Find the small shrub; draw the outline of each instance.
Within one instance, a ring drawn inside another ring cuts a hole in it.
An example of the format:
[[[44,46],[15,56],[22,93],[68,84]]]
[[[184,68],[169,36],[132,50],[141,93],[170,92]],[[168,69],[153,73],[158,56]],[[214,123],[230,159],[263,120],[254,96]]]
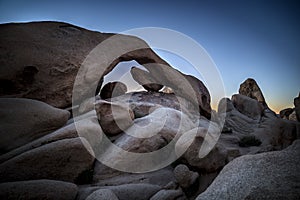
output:
[[[260,146],[262,142],[254,136],[246,136],[242,138],[239,142],[239,146],[242,147],[256,146]]]

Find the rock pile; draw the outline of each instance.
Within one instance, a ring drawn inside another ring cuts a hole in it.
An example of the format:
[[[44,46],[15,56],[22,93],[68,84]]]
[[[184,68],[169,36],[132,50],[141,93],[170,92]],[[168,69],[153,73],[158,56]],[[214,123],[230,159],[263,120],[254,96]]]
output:
[[[287,108],[280,111],[279,116],[284,119],[295,121],[296,121],[300,122],[300,94],[299,92],[299,96],[295,98],[294,99],[294,106],[296,107],[292,108]]]
[[[63,109],[71,106],[72,89],[78,70],[86,55],[95,45],[113,35],[89,31],[69,24],[53,22],[1,25],[0,39],[1,54],[6,56],[1,59],[0,92],[1,137],[0,148],[0,199],[7,199],[112,199],[160,200],[171,199],[246,199],[261,198],[282,199],[285,193],[289,199],[299,199],[299,148],[300,122],[282,119],[269,109],[255,80],[247,79],[240,87],[239,94],[234,94],[231,99],[225,97],[220,101],[217,112],[211,110],[209,92],[203,83],[195,77],[183,74],[173,68],[159,57],[140,39],[127,36],[120,36],[142,45],[148,48],[122,55],[107,67],[105,62],[97,64],[103,66],[104,75],[91,87],[98,88],[100,95],[79,101],[78,108],[73,107],[72,114],[69,109]],[[126,60],[135,60],[146,67],[147,71],[132,67],[131,72],[134,79],[148,91],[127,92],[126,84],[119,82],[111,82],[101,88],[103,76],[111,71],[119,62]],[[126,157],[127,153],[147,155],[159,151],[158,157],[153,156],[151,162],[143,162],[144,157]],[[128,44],[120,42],[119,46],[107,50],[109,53]],[[295,113],[298,118],[299,96],[295,101]],[[128,165],[125,171],[117,170]],[[150,169],[151,165],[156,166],[156,170]],[[90,72],[86,72],[85,76],[87,80]],[[166,92],[159,92],[164,87]],[[215,145],[209,145],[215,140]],[[173,151],[168,151],[169,145]],[[177,84],[183,80],[183,84]]]

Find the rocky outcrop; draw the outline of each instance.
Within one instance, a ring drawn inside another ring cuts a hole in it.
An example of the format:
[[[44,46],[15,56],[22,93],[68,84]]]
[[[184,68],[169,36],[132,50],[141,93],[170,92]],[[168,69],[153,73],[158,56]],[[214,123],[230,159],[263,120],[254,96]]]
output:
[[[284,109],[279,112],[279,116],[284,119],[289,119],[289,116],[293,113],[294,109],[292,108],[288,108]]]
[[[300,149],[300,142],[298,139],[294,144],[286,149],[281,151],[265,153],[254,155],[249,155],[243,156],[234,160],[224,167],[224,168],[219,175],[204,193],[198,196],[197,200],[204,200],[209,199],[214,200],[222,199],[226,200],[233,199],[293,199],[299,199],[300,195],[300,185],[299,181],[300,177],[299,175],[300,165],[299,153]]]
[[[300,94],[299,92],[299,96],[294,99],[294,101],[296,116],[299,123],[300,121]]]
[[[262,105],[256,100],[243,95],[237,94],[236,94],[232,96],[232,102],[235,108],[241,113],[252,119],[256,120],[260,120],[264,109]]]
[[[251,78],[249,78],[243,82],[240,86],[239,90],[239,94],[244,95],[257,100],[259,102],[266,108],[268,107],[262,92],[255,80]]]
[[[100,42],[114,34],[99,33],[87,30],[70,24],[57,22],[33,22],[35,23],[11,24],[1,24],[0,38],[1,54],[0,66],[1,65],[0,81],[1,83],[0,96],[21,97],[36,99],[47,103],[53,106],[63,108],[71,105],[72,90],[74,81],[76,74],[87,54]]]
[[[254,153],[275,150],[279,150],[285,148],[290,145],[293,141],[299,137],[300,133],[300,129],[299,124],[291,121],[284,120],[278,117],[268,108],[263,108],[258,101],[247,97],[243,95],[233,95],[232,100],[226,99],[222,99],[219,104],[218,112],[221,118],[225,118],[225,125],[226,129],[230,129],[232,133],[228,133],[219,139],[226,138],[226,137],[232,141],[231,146],[235,147],[236,143],[233,141],[238,141],[239,146],[243,147],[240,151],[242,155],[249,153]],[[247,146],[252,148],[244,148]]]
[[[100,43],[115,34],[109,34],[90,31],[70,24],[57,22],[34,22],[36,23],[16,24],[2,24],[0,37],[3,59],[0,60],[1,70],[0,81],[1,83],[0,96],[21,97],[36,99],[57,107],[63,108],[71,106],[72,92],[74,102],[77,103],[87,98],[94,96],[97,89],[101,83],[102,78],[111,71],[119,62],[135,60],[149,71],[151,77],[155,77],[155,83],[171,87],[177,95],[181,96],[188,99],[198,106],[200,111],[205,117],[210,118],[211,107],[210,106],[210,96],[208,91],[201,81],[193,77],[184,74],[174,69],[167,63],[155,54],[143,40],[131,36],[119,35],[113,40],[108,41],[109,45],[109,49],[105,48],[105,52],[99,52],[106,58],[104,59],[100,56],[94,58],[93,63],[85,62],[83,66],[91,64],[88,68],[84,68],[78,73],[81,66],[87,55]],[[79,83],[75,82],[76,74],[79,81]],[[124,52],[127,48],[128,52]],[[94,66],[96,62],[98,66]]]
[[[127,92],[127,87],[124,83],[116,81],[114,82],[110,82],[103,86],[102,91],[101,89],[100,97],[103,99],[107,99],[123,95]]]
[[[287,108],[280,111],[279,115],[281,118],[293,121],[297,121],[300,122],[300,94],[299,92],[299,96],[295,98],[294,99],[294,106],[296,107],[292,108]]]
[[[78,189],[76,185],[72,183],[43,179],[45,180],[35,180],[15,182],[1,183],[0,186],[0,199],[37,199],[54,200],[58,199],[65,200],[74,200],[77,194]]]
[[[149,72],[142,70],[136,67],[132,67],[130,71],[131,74],[134,80],[144,87],[147,91],[152,91],[157,92],[164,87],[160,84],[157,84],[153,78],[151,76]]]
[[[34,100],[21,98],[0,98],[0,113],[1,119],[0,136],[1,138],[0,142],[0,146],[1,154],[8,152],[8,151],[28,143],[63,126],[67,121],[70,115],[71,114],[67,111],[55,108],[42,102]]]
[[[72,91],[76,75],[84,60],[89,53],[101,42],[114,35],[110,33],[101,33],[87,30],[70,24],[58,22],[33,22],[35,23],[11,24],[2,24],[0,36],[1,40],[0,46],[2,47],[1,54],[3,55],[0,61],[1,66],[0,81],[1,83],[0,96],[21,97],[36,99],[61,108],[71,106]],[[141,40],[130,37],[124,36],[125,39],[130,39],[143,44],[146,49],[137,50],[121,56],[110,65],[103,66],[103,76],[110,72],[120,61],[136,60],[138,63],[144,64],[150,62],[167,64],[162,60]],[[97,81],[90,86],[95,88],[93,95],[102,77],[98,77]],[[112,49],[121,48],[118,46],[111,46]],[[118,45],[127,45],[121,43]]]
[[[299,163],[292,159],[299,155],[290,146],[295,139],[300,138],[300,126],[298,122],[281,119],[269,109],[257,84],[252,78],[247,80],[240,86],[240,94],[233,95],[231,100],[226,98],[219,101],[218,112],[211,110],[209,92],[203,83],[195,77],[181,73],[156,55],[144,41],[132,36],[99,33],[86,30],[69,24],[56,22],[44,22],[40,23],[14,24],[1,25],[0,40],[1,52],[0,97],[10,96],[15,99],[0,99],[2,121],[1,136],[6,139],[0,142],[3,153],[0,157],[0,194],[5,198],[29,198],[96,199],[173,199],[194,199],[209,186],[222,170],[221,174],[212,186],[216,188],[217,193],[212,193],[213,189],[208,189],[202,196],[219,195],[225,187],[227,193],[224,199],[234,197],[253,198],[253,194],[260,191],[264,194],[275,191],[272,197],[299,187],[290,183],[300,178],[296,174]],[[135,67],[131,69],[132,77],[148,91],[126,93],[126,85],[119,82],[107,83],[99,94],[105,75],[112,71],[119,62],[135,60],[144,67],[147,71]],[[272,172],[271,182],[275,182],[277,175],[284,186],[276,193],[275,188],[268,181],[266,169]],[[71,105],[73,99],[72,107],[65,110],[73,110],[68,121],[69,112],[54,108],[49,105],[63,108]],[[35,100],[19,99],[15,97],[27,97],[43,101],[47,104]],[[249,179],[248,183],[235,187],[239,183],[243,183],[243,176]],[[296,168],[292,175],[285,171],[291,167]],[[298,101],[296,99],[294,116],[297,116]],[[258,153],[286,149],[282,151],[264,154]],[[264,183],[256,178],[261,177],[267,181]],[[73,184],[59,181],[66,181],[76,183],[78,187]],[[66,193],[63,198],[60,193]],[[246,154],[259,154],[250,156]],[[228,173],[228,178],[223,176]]]
[[[55,142],[49,143],[21,154],[5,162],[0,165],[0,178],[1,182],[16,181],[28,180],[37,179],[47,179],[60,180],[72,182],[80,181],[80,175],[85,171],[91,169],[94,159],[93,151],[87,141],[83,138],[75,138],[73,139],[66,139]]]
[[[288,117],[289,120],[294,121],[298,121],[295,109]]]
[[[126,134],[123,134],[113,142],[114,144],[126,151],[120,151],[115,149],[114,146],[109,146],[103,153],[101,157],[101,161],[108,163],[116,169],[124,168],[123,171],[143,171],[155,164],[146,156],[144,161],[143,158],[145,157],[129,156],[127,152],[140,153],[146,153],[153,152],[165,146],[174,139],[177,134],[180,135],[196,126],[187,116],[176,110],[169,108],[158,108],[150,114],[144,117],[140,118],[134,120],[134,126],[132,126],[126,130]],[[99,163],[95,165],[94,180],[99,180],[118,175],[121,173],[116,170],[113,170],[107,167]],[[170,146],[169,148],[164,148],[164,153],[157,154],[156,157],[161,156],[161,163],[169,160],[169,156],[173,149],[170,149],[174,146]],[[139,162],[140,165],[132,166],[131,163]]]

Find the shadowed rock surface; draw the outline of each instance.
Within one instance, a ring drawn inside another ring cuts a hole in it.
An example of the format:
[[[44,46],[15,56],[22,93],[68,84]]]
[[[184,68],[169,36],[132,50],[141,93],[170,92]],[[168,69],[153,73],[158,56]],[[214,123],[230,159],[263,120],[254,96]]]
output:
[[[101,91],[100,96],[103,99],[107,99],[123,95],[124,94],[127,92],[127,87],[124,83],[116,81],[117,82],[110,82],[105,85],[104,86]]]
[[[268,107],[265,101],[265,99],[261,90],[255,80],[251,78],[249,78],[243,82],[240,86],[239,90],[239,94],[241,94],[257,100],[259,102],[266,108]]]
[[[21,98],[0,98],[0,114],[1,118],[0,135],[1,138],[0,143],[0,154],[5,153],[15,148],[26,144],[59,128],[63,126],[67,121],[70,115],[68,111],[58,109],[51,106],[42,102],[34,100]]]
[[[254,155],[248,155],[238,158],[226,165],[219,175],[206,191],[199,196],[196,200],[217,200],[222,199],[226,200],[237,199],[243,200],[256,199],[288,199],[295,200],[300,198],[300,177],[299,173],[300,167],[300,141],[296,140],[293,145],[282,151],[265,153]]]
[[[131,74],[134,80],[144,87],[147,91],[152,91],[157,92],[164,87],[162,86],[164,85],[157,84],[153,78],[151,76],[149,72],[142,70],[136,67],[132,67],[130,71]]]
[[[64,200],[74,200],[77,194],[78,190],[77,186],[75,184],[61,181],[47,180],[35,180],[15,182],[1,183],[0,186],[0,199],[34,199],[55,200],[59,199]]]
[[[97,190],[91,194],[85,199],[88,200],[95,200],[99,199],[104,200],[119,200],[119,199],[111,190],[107,189],[101,189]]]
[[[98,122],[98,121],[97,117],[89,117],[84,119],[77,121],[75,126],[75,123],[72,123],[59,129],[58,130],[46,135],[26,144],[7,153],[0,156],[0,163],[4,162],[23,153],[28,151],[39,147],[44,145],[65,139],[69,139],[73,138],[82,137],[86,139],[94,150],[100,144],[102,137],[103,132]]]
[[[185,165],[181,164],[177,166],[176,166],[174,170],[174,174],[177,181],[182,188],[188,188],[197,181],[198,177],[199,177],[198,173],[189,170],[189,168]]]
[[[0,78],[1,85],[0,96],[21,97],[36,99],[47,103],[53,106],[61,108],[67,107],[71,105],[72,90],[75,77],[81,64],[89,52],[98,44],[114,34],[101,33],[90,31],[70,24],[58,22],[33,22],[31,23],[24,23],[20,24],[16,23],[0,25],[0,37],[1,55],[0,63],[1,67]]]
[[[281,110],[279,113],[280,117],[284,119],[289,119],[289,116],[293,113],[294,109],[292,108],[288,108]]]
[[[299,91],[299,96],[294,99],[294,101],[296,116],[299,123],[300,121],[300,93]]]
[[[40,147],[33,149],[15,157],[5,162],[0,165],[0,178],[1,182],[17,181],[37,179],[50,179],[67,181],[71,182],[75,182],[81,173],[91,168],[94,160],[93,152],[87,141],[82,138],[77,138],[73,139],[66,139],[44,145]]]

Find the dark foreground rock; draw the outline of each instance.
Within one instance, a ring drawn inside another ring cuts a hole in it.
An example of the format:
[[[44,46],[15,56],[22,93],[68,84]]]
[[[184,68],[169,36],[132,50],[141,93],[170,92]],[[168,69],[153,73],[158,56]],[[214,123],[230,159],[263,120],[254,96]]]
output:
[[[0,96],[21,97],[36,99],[47,103],[53,106],[63,108],[71,105],[72,89],[77,72],[88,53],[100,42],[114,34],[101,33],[90,31],[70,24],[58,22],[33,22],[35,23],[9,24],[1,24],[0,40],[1,52],[0,94]]]
[[[289,119],[289,116],[293,113],[294,109],[292,108],[288,108],[284,109],[279,112],[279,116],[284,119]]]
[[[48,180],[44,179],[45,180],[35,180],[15,182],[1,183],[0,186],[0,199],[25,199],[23,200],[30,199],[34,199],[55,200],[59,199],[64,200],[74,200],[77,194],[78,190],[77,186],[75,184],[61,181]]]
[[[83,138],[75,138],[73,139],[66,139],[44,145],[21,154],[5,162],[0,165],[0,178],[1,182],[17,181],[37,179],[50,179],[67,181],[72,182],[80,181],[79,179],[81,174],[86,170],[90,170],[94,161],[93,151],[90,146],[88,142]]]
[[[29,99],[19,98],[0,98],[0,114],[1,118],[0,135],[1,138],[0,143],[0,154],[8,152],[8,151],[28,143],[53,131],[65,125],[70,115],[71,114],[67,111],[55,108],[49,105],[39,101]]]
[[[296,116],[299,123],[300,121],[300,94],[299,92],[299,96],[294,99],[294,101]]]
[[[107,99],[123,95],[124,94],[127,92],[127,87],[124,83],[116,81],[114,82],[110,82],[103,86],[103,88],[101,90],[100,97],[103,99]]]
[[[234,160],[224,167],[224,168],[219,175],[204,193],[198,196],[197,200],[217,200],[221,199],[225,200],[238,199],[242,200],[257,199],[274,199],[279,200],[287,199],[296,200],[300,198],[300,174],[298,173],[300,169],[300,141],[296,140],[293,145],[284,150],[280,151],[265,153],[254,155],[249,155],[243,156]]]

